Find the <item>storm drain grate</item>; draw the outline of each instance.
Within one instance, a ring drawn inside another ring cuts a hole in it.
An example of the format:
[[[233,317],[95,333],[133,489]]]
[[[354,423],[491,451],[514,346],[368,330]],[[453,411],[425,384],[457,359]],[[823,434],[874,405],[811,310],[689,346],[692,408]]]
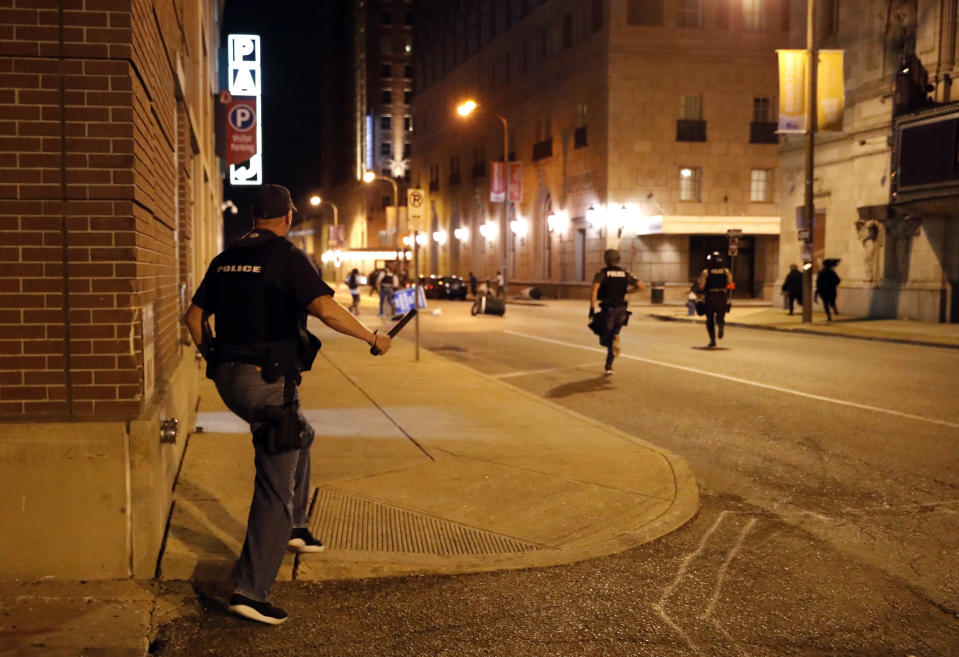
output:
[[[539,550],[541,546],[499,534],[474,528],[437,517],[408,510],[329,488],[318,488],[310,524],[311,531],[331,549],[342,550],[450,555],[468,555],[518,553]]]

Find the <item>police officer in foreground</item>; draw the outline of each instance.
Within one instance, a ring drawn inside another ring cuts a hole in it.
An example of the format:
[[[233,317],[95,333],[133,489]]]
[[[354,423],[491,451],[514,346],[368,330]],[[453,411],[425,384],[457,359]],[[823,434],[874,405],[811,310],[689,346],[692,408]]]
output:
[[[729,308],[729,295],[734,286],[733,276],[729,269],[724,267],[724,258],[718,251],[714,251],[706,259],[706,268],[702,271],[698,280],[698,288],[704,296],[707,331],[710,339],[708,347],[715,347],[718,327],[718,338],[722,340],[724,333],[724,317]]]
[[[645,289],[644,285],[630,273],[619,267],[620,255],[618,250],[609,249],[604,252],[605,267],[594,276],[591,292],[589,316],[591,320],[590,327],[600,338],[600,344],[608,349],[605,365],[605,375],[613,375],[612,363],[614,359],[619,353],[619,333],[622,327],[627,324],[629,315],[625,295],[637,289],[641,291]],[[595,309],[597,304],[601,306],[598,314]]]
[[[333,299],[333,290],[322,280],[309,256],[286,239],[295,209],[286,187],[266,184],[257,190],[253,208],[254,228],[213,260],[184,318],[192,338],[208,361],[207,375],[215,381],[218,392],[229,409],[250,423],[255,451],[255,482],[245,541],[234,574],[234,586],[228,609],[239,616],[276,626],[288,619],[285,611],[270,604],[267,598],[286,551],[319,552],[325,547],[307,528],[311,445],[314,432],[299,409],[300,372],[310,369],[320,342],[306,330],[307,314],[314,315],[333,329],[369,344],[373,353],[385,353],[391,346],[390,338],[370,330]],[[215,316],[216,338],[208,330],[207,317]]]

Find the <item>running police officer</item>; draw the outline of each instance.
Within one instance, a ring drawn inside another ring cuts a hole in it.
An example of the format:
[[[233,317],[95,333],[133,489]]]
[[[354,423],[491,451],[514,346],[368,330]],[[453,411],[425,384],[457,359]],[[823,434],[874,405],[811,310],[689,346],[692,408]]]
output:
[[[724,317],[729,308],[729,291],[735,288],[732,274],[729,269],[724,267],[724,258],[719,252],[715,251],[706,258],[707,267],[701,272],[698,282],[698,288],[705,298],[706,320],[706,326],[710,341],[708,347],[715,347],[718,327],[718,338],[722,340],[724,333]]]
[[[319,552],[324,546],[307,529],[310,455],[313,430],[299,410],[298,385],[301,371],[309,370],[320,342],[306,331],[306,316],[311,313],[333,329],[363,341],[383,354],[391,347],[390,337],[372,332],[333,299],[333,290],[322,280],[309,256],[286,239],[295,209],[287,189],[277,185],[264,185],[257,190],[253,207],[254,228],[213,260],[184,318],[192,338],[208,361],[208,373],[227,407],[250,424],[255,450],[255,482],[245,541],[234,574],[234,586],[228,609],[235,614],[274,626],[287,620],[286,612],[270,604],[267,598],[286,551]],[[215,316],[216,337],[210,337],[206,318]]]
[[[612,364],[615,356],[619,354],[619,332],[628,321],[629,314],[627,310],[626,294],[636,289],[643,290],[645,286],[631,274],[618,266],[620,255],[616,249],[609,249],[604,252],[604,261],[606,266],[595,275],[592,285],[589,314],[592,330],[599,335],[601,345],[607,348],[607,355],[605,365],[605,375],[613,374]],[[595,307],[600,304],[600,312],[596,314]]]

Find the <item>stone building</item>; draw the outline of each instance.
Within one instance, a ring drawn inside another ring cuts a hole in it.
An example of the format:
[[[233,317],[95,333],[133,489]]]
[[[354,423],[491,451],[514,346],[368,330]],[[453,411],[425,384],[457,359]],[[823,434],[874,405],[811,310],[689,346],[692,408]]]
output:
[[[727,251],[727,229],[743,230],[735,265],[739,296],[771,298],[777,281],[780,192],[776,122],[777,69],[775,48],[787,46],[792,17],[787,0],[752,0],[734,3],[714,0],[531,0],[514,2],[422,0],[416,5],[413,186],[429,189],[429,232],[447,240],[431,242],[426,260],[428,272],[494,276],[504,261],[503,204],[490,202],[490,161],[503,160],[504,119],[508,128],[510,158],[522,164],[522,200],[512,205],[506,242],[512,291],[534,284],[553,296],[584,296],[606,248],[620,248],[624,264],[646,282],[664,282],[666,301],[683,299],[709,251]],[[479,108],[466,121],[455,114],[459,101],[474,98]]]
[[[184,445],[183,435],[161,439],[161,422],[172,417],[189,427],[197,396],[197,363],[179,319],[206,264],[218,248],[221,205],[221,169],[214,151],[213,106],[217,90],[216,61],[221,0],[82,0],[7,0],[0,9],[0,441],[0,577],[93,579],[152,575],[171,503],[171,487]]]
[[[815,269],[820,267],[822,258],[840,258],[838,272],[842,280],[838,303],[840,311],[851,315],[959,322],[959,169],[956,165],[959,104],[951,84],[959,73],[957,62],[957,0],[869,0],[855,2],[817,1],[817,47],[844,49],[846,105],[842,132],[818,134],[816,146],[814,184],[816,215],[813,250]],[[780,269],[800,260],[795,208],[803,205],[804,160],[803,137],[785,137],[782,153],[783,188]],[[804,2],[793,9],[793,42],[803,46],[805,31]]]

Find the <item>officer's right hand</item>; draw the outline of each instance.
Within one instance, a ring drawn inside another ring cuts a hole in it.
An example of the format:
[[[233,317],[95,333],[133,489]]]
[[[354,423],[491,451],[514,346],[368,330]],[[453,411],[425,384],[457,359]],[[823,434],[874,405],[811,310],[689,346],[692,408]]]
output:
[[[590,306],[589,311],[589,316],[588,314],[589,319],[593,319],[594,315],[595,315],[595,311],[594,307]]]
[[[390,348],[392,344],[392,340],[388,335],[382,334],[374,334],[374,341],[371,345],[371,354],[375,356],[385,354]]]

